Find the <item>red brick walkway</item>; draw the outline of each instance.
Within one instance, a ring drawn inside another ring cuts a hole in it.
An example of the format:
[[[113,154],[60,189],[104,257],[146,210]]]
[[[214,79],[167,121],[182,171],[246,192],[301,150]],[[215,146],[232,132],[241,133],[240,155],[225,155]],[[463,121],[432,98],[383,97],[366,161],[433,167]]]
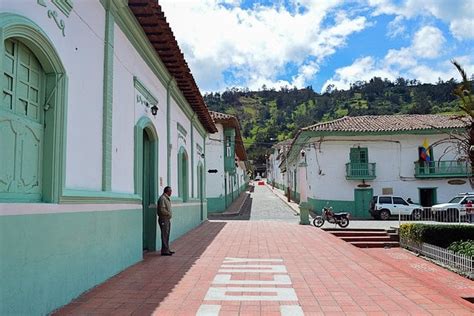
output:
[[[220,306],[220,315],[280,315],[281,305],[299,305],[306,315],[474,315],[474,308],[460,299],[457,291],[443,290],[447,285],[442,282],[437,283],[431,279],[425,282],[414,276],[414,271],[400,269],[389,260],[381,260],[377,257],[383,254],[370,254],[314,227],[274,222],[259,221],[251,222],[236,221],[232,222],[207,222],[172,244],[177,253],[170,258],[152,254],[147,256],[145,260],[121,273],[58,311],[58,315],[74,314],[143,315],[195,315],[202,305]],[[274,275],[287,275],[292,283],[288,285],[232,285],[232,287],[251,287],[252,290],[229,294],[221,300],[205,300],[209,288],[221,288],[226,286],[213,283],[216,274],[232,274],[232,280],[273,280]],[[237,265],[281,265],[288,271],[276,273],[250,272],[230,273],[221,271],[226,257],[243,258],[282,259],[281,262],[262,262],[240,263]],[[274,301],[271,296],[276,294],[261,293],[258,288],[293,288],[298,300],[291,299]],[[441,276],[472,283],[444,269]],[[270,300],[239,300],[238,296],[265,296]],[[412,256],[409,261],[422,265],[426,263],[423,259]],[[462,295],[470,294],[465,288]],[[473,297],[474,293],[471,287],[470,291]]]

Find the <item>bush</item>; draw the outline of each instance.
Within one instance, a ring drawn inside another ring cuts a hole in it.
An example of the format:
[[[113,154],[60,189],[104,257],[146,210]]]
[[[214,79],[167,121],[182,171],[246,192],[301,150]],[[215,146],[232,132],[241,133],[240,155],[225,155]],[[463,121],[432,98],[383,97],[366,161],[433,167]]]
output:
[[[468,240],[466,241],[457,241],[452,243],[448,248],[450,250],[460,254],[472,257],[474,257],[474,240]]]
[[[411,242],[420,243],[424,242],[441,247],[446,248],[454,242],[473,239],[474,235],[474,225],[447,225],[425,224],[411,223],[409,224],[402,224],[399,231],[401,239]]]

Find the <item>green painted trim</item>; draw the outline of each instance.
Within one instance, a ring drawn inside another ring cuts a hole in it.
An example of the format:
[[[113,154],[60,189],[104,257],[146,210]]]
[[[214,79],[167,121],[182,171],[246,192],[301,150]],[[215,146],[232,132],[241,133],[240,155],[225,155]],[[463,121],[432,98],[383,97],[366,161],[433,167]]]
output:
[[[207,212],[210,213],[217,213],[224,212],[226,208],[226,200],[225,196],[222,196],[218,197],[208,197],[207,200]]]
[[[167,96],[166,100],[167,110],[166,120],[167,128],[167,186],[172,186],[171,177],[171,145],[172,147],[171,140],[171,102],[170,87],[173,83],[173,79],[170,79],[167,84]]]
[[[102,160],[102,190],[107,191],[111,191],[112,173],[112,135],[113,113],[113,79],[114,57],[114,16],[110,10],[110,4],[111,0],[108,0],[106,4],[105,19],[104,59],[103,104],[103,124],[102,141],[103,145]]]
[[[26,17],[15,14],[5,12],[0,14],[0,52],[4,52],[4,44],[6,39],[11,38],[19,39],[24,44],[33,52],[40,62],[46,75],[46,94],[52,93],[48,104],[49,110],[45,112],[45,120],[46,124],[45,133],[45,142],[43,150],[43,202],[58,202],[62,193],[65,181],[66,155],[67,109],[67,99],[68,81],[65,69],[58,54],[51,41],[43,30],[35,23]]]
[[[81,190],[69,189],[65,189],[62,196],[60,198],[59,202],[66,204],[94,204],[98,203],[105,204],[141,204],[141,196],[137,194],[118,193],[114,192],[94,191]]]
[[[308,202],[311,206],[312,211],[320,215],[323,208],[324,207],[328,205],[332,207],[333,207],[334,211],[338,212],[342,212],[342,211],[351,213],[351,215],[354,214],[355,208],[355,202],[353,201],[336,200],[316,199],[308,197]]]
[[[177,123],[177,129],[185,138],[187,135],[187,131],[178,121]]]
[[[159,139],[154,125],[150,118],[144,116],[136,123],[134,131],[134,190],[136,195],[142,197],[143,185],[143,132],[146,131],[149,137],[152,148],[151,150],[152,154],[152,160],[154,161],[153,168],[153,173],[149,176],[153,177],[154,188],[152,188],[152,194],[149,198],[153,201],[157,201],[157,191],[158,175],[159,165],[158,167],[159,155],[158,151],[159,145]]]
[[[206,164],[207,166],[206,147],[206,136],[203,136],[203,143],[204,147],[203,150],[204,155],[203,164],[204,164],[203,169],[203,195],[205,202],[207,198],[207,171]],[[206,212],[205,216],[203,216],[203,220],[207,219],[207,206],[203,208]]]
[[[191,141],[191,185],[191,198],[194,198],[194,173],[195,175],[194,168],[194,122],[195,116],[194,114],[190,122],[191,127],[190,125],[191,133],[190,132]]]
[[[134,82],[134,86],[146,99],[149,102],[150,106],[156,105],[158,104],[158,100],[157,99],[146,87],[138,78],[139,77],[134,76],[133,78]]]

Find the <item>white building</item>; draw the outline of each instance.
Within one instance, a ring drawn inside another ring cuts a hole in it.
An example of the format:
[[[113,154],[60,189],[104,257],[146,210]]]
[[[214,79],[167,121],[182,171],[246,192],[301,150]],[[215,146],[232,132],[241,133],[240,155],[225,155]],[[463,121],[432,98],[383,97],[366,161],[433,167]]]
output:
[[[271,185],[285,191],[286,193],[286,186],[288,179],[286,178],[287,174],[286,171],[285,158],[290,148],[293,139],[289,139],[278,143],[272,146],[272,151],[267,160],[267,182]]]
[[[206,192],[208,212],[212,213],[225,211],[230,204],[245,190],[248,183],[245,162],[247,158],[241,135],[239,122],[235,116],[217,112],[211,111],[211,115],[216,125],[218,132],[208,136],[206,143],[207,167],[207,181]]]
[[[410,198],[416,203],[427,206],[447,201],[458,193],[472,190],[468,178],[471,173],[470,166],[465,157],[459,149],[459,143],[451,137],[450,133],[465,131],[466,125],[452,116],[436,115],[383,115],[375,116],[345,117],[333,121],[321,123],[301,129],[296,136],[288,155],[288,162],[281,163],[280,169],[287,165],[289,170],[289,183],[293,199],[299,201],[301,179],[301,173],[297,169],[303,152],[307,163],[305,175],[309,202],[315,210],[319,210],[328,203],[336,210],[351,212],[354,218],[369,218],[368,208],[371,197],[375,195],[390,194]],[[422,161],[419,156],[425,142],[429,143],[430,162]]]
[[[205,181],[205,138],[217,130],[163,13],[156,0],[98,0],[82,1],[60,0],[0,1],[0,53],[2,60],[2,96],[0,103],[0,315],[25,315],[46,314],[142,259],[144,250],[154,251],[161,243],[157,230],[155,202],[166,185],[173,187],[173,213],[171,239],[175,239],[206,220]]]

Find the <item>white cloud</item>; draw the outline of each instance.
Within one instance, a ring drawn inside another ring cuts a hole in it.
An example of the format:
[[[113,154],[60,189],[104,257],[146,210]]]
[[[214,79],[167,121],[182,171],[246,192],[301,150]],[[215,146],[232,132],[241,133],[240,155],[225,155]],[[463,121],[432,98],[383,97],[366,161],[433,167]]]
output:
[[[308,84],[318,72],[320,63],[345,44],[348,37],[355,32],[359,32],[369,25],[365,17],[348,14],[339,8],[343,0],[319,1],[305,0],[294,2],[291,9],[278,4],[271,6],[255,6],[250,10],[240,9],[238,0],[208,0],[192,1],[162,0],[160,3],[201,89],[205,91],[221,90],[230,85],[242,85],[255,90],[265,84],[269,87],[278,87],[282,84],[292,86],[302,87]],[[298,74],[291,78],[291,82],[279,79],[285,72],[289,63],[298,69]],[[227,82],[223,80],[225,74],[231,74],[234,80]]]
[[[368,56],[355,60],[352,65],[340,68],[335,71],[335,75],[323,85],[322,91],[324,91],[329,84],[333,84],[339,89],[346,89],[350,87],[350,84],[360,80],[368,81],[375,76],[392,80],[400,76],[411,79],[416,79],[422,82],[429,83],[433,83],[437,82],[439,78],[446,80],[453,78],[459,79],[459,75],[449,59],[445,58],[440,61],[445,43],[445,39],[441,32],[438,28],[430,26],[425,26],[416,32],[410,46],[397,49],[390,49],[384,57],[377,60],[373,56]],[[460,62],[468,74],[474,73],[474,57],[468,56],[460,56],[453,58]]]
[[[443,21],[448,24],[451,32],[457,39],[462,40],[474,39],[474,5],[472,0],[422,0],[404,0],[400,1],[390,0],[367,0],[368,4],[375,8],[375,14],[389,14],[403,17],[409,19],[418,16],[432,16]]]
[[[435,58],[439,56],[445,42],[445,39],[442,33],[438,28],[430,26],[425,26],[415,33],[412,45],[414,53],[418,56],[424,58]]]
[[[403,16],[398,16],[388,24],[388,31],[387,35],[392,38],[405,34],[406,30],[406,28],[404,24],[404,20]]]

